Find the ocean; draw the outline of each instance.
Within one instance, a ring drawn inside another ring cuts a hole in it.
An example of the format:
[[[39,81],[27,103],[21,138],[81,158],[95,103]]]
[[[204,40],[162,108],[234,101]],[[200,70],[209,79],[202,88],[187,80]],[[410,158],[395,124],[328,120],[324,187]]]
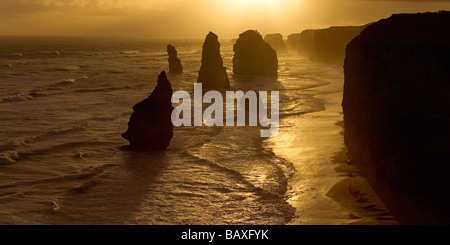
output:
[[[343,66],[315,63],[293,53],[279,54],[279,79],[236,77],[232,75],[233,40],[221,40],[221,53],[230,78],[231,90],[280,91],[280,129],[277,136],[261,139],[259,127],[176,127],[170,147],[165,152],[135,152],[121,151],[120,147],[129,143],[120,136],[126,129],[134,105],[147,97],[155,87],[158,73],[168,70],[167,44],[175,45],[183,65],[184,74],[167,74],[174,91],[182,90],[192,92],[201,64],[203,39],[165,40],[100,37],[0,37],[0,224],[124,224],[179,225],[184,224],[217,225],[245,224],[250,225],[349,224],[353,223],[388,224],[396,222],[355,167],[347,163],[343,138],[343,116],[341,106],[343,83]]]

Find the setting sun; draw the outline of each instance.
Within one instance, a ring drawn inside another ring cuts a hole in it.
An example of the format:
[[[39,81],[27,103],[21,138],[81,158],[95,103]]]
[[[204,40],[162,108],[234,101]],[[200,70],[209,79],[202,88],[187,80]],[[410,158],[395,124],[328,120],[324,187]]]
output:
[[[235,6],[246,7],[252,7],[261,6],[274,7],[282,1],[270,0],[231,0],[230,2],[233,4],[237,5]]]
[[[227,0],[223,1],[228,5],[228,10],[235,11],[247,14],[263,11],[274,12],[279,12],[281,15],[281,11],[289,9],[287,7],[296,5],[301,1],[297,0]]]
[[[65,36],[69,35],[86,36],[132,36],[166,38],[178,38],[182,37],[197,38],[202,36],[210,31],[216,31],[221,37],[233,38],[238,33],[246,29],[256,29],[264,34],[278,32],[286,35],[306,29],[323,28],[333,25],[360,25],[388,17],[391,13],[400,12],[437,11],[450,5],[448,2],[416,1],[412,4],[406,4],[402,1],[306,0],[155,0],[136,0],[124,1],[120,0],[98,1],[64,0],[48,0],[46,1],[0,1],[0,14],[2,18],[0,25],[0,35],[40,35]]]

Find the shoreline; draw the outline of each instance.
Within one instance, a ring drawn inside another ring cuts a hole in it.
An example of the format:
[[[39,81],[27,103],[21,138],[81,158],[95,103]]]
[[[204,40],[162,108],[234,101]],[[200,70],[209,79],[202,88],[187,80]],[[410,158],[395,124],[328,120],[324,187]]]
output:
[[[296,209],[295,215],[286,225],[394,225],[399,224],[391,215],[366,179],[360,175],[357,168],[349,164],[343,137],[343,116],[340,104],[342,97],[342,91],[319,93],[313,96],[322,99],[325,105],[325,110],[312,112],[297,116],[280,118],[280,134],[265,143],[275,155],[293,164],[296,171],[292,177],[288,179],[287,202]],[[319,90],[327,90],[334,85],[330,83]]]
[[[345,208],[352,211],[353,217],[355,220],[348,223],[348,225],[399,225],[399,223],[392,214],[391,212],[382,201],[367,179],[361,175],[359,169],[348,161],[347,150],[345,146],[340,152],[336,153],[336,156],[333,160],[333,164],[340,164],[335,169],[336,172],[346,177],[333,185],[326,194],[328,196]]]

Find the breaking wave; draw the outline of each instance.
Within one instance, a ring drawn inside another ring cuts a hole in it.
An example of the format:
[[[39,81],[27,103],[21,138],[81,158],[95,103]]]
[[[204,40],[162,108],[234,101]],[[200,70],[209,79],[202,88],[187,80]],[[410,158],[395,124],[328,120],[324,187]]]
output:
[[[18,94],[14,94],[0,99],[0,103],[17,102],[21,101],[25,101],[34,99],[34,97],[28,94],[24,94],[20,93]]]

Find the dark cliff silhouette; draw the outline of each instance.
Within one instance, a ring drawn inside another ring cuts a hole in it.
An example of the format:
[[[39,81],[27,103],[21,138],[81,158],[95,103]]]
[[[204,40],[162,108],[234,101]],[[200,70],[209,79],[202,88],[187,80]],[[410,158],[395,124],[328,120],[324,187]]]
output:
[[[202,83],[204,88],[214,88],[218,89],[223,88],[229,88],[230,84],[228,76],[226,69],[223,65],[223,61],[220,52],[220,44],[218,40],[218,36],[211,32],[209,32],[205,39],[203,46],[202,57],[202,64],[199,72],[198,81],[196,82]]]
[[[347,46],[344,68],[345,78],[343,105],[345,124],[345,142],[353,160],[370,181],[386,204],[397,215],[400,222],[414,224],[450,224],[449,202],[450,198],[450,167],[449,163],[450,149],[450,31],[450,11],[438,13],[404,14],[394,15],[387,19],[381,20],[369,26]]]
[[[241,34],[234,45],[233,71],[235,75],[250,75],[259,76],[276,77],[278,74],[278,60],[276,51],[271,46],[265,42],[260,34],[257,31],[249,30]]]
[[[269,34],[265,35],[264,40],[267,43],[274,49],[278,52],[276,53],[282,53],[287,52],[286,44],[285,43],[283,39],[283,37],[280,33],[276,33],[274,34]]]
[[[345,55],[345,51],[347,44],[363,30],[367,26],[336,26],[325,29],[313,30],[305,30],[300,34],[299,53],[310,58],[313,61],[331,63],[343,63]]]
[[[169,58],[168,57],[169,65],[169,69],[170,73],[181,73],[183,72],[183,68],[181,62],[181,61],[177,56],[177,52],[174,46],[173,46],[169,44],[167,47],[167,51]]]
[[[121,148],[125,150],[140,151],[165,150],[168,146],[173,136],[173,125],[171,119],[171,114],[173,109],[171,101],[172,93],[172,87],[170,82],[167,78],[164,70],[158,77],[157,85],[149,97],[133,107],[134,111],[131,116],[128,125],[128,130],[121,136],[130,142],[131,145]]]

